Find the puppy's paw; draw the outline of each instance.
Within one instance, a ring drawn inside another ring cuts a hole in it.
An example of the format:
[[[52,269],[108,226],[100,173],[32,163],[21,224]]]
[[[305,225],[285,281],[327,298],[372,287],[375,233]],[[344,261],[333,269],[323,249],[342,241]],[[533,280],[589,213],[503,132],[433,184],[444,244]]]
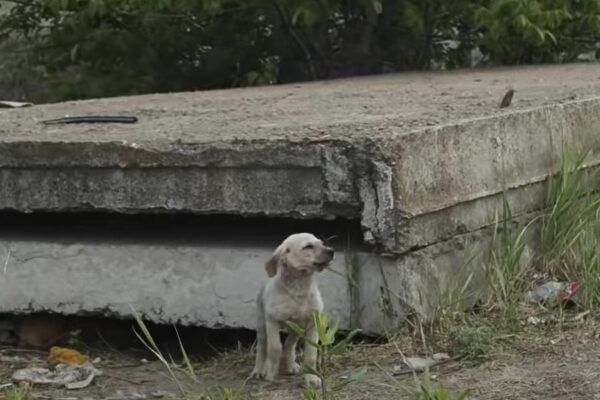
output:
[[[264,377],[264,380],[270,382],[274,382],[276,380],[276,376],[275,374],[271,374],[267,373]]]
[[[285,372],[290,375],[296,375],[300,373],[302,369],[300,365],[298,363],[294,362],[291,363],[286,365],[286,370]]]
[[[255,368],[251,373],[249,376],[249,379],[257,380],[261,380],[265,378],[265,373],[262,371]]]
[[[320,378],[318,376],[311,374],[307,374],[304,376],[305,384],[308,386],[312,386],[316,388],[321,388],[322,383]]]

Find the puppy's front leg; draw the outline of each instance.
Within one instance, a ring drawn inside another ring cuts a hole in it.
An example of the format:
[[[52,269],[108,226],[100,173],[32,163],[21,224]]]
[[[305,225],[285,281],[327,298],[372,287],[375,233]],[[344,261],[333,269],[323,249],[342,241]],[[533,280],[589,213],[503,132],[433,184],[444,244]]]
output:
[[[304,344],[304,362],[307,366],[313,370],[316,370],[317,364],[317,348],[309,343],[318,343],[318,336],[316,328],[313,323],[310,323],[307,329],[306,333],[307,339]],[[321,379],[317,376],[313,374],[305,374],[305,384],[317,387],[321,387]]]
[[[280,327],[278,322],[267,318],[266,326],[267,342],[266,373],[265,379],[272,382],[278,374],[279,366],[282,350],[280,335]]]
[[[289,332],[283,346],[283,358],[285,369],[288,374],[296,374],[300,372],[300,367],[296,361],[296,346],[299,339],[298,335],[294,334],[293,332]]]

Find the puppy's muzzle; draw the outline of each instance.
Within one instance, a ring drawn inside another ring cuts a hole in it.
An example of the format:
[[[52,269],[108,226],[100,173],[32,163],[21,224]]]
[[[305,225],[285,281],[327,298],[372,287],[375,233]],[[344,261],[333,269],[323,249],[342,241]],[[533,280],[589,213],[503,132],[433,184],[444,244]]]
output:
[[[334,251],[333,249],[329,247],[325,247],[322,252],[318,260],[314,262],[314,264],[318,271],[320,272],[328,266],[333,259],[334,257]]]

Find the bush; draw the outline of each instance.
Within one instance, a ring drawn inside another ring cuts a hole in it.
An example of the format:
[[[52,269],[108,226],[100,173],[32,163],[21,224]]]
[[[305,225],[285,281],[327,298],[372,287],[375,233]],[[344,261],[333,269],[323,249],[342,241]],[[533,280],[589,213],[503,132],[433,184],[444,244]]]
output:
[[[52,87],[35,102],[141,93],[192,90],[278,83],[405,70],[471,66],[471,52],[479,47],[488,64],[506,64],[572,60],[582,53],[595,51],[600,27],[600,2],[596,0],[374,0],[14,0],[7,0],[12,7],[0,17],[0,41],[19,40],[29,45],[0,57],[0,71],[6,67],[5,59],[22,71],[29,70]]]

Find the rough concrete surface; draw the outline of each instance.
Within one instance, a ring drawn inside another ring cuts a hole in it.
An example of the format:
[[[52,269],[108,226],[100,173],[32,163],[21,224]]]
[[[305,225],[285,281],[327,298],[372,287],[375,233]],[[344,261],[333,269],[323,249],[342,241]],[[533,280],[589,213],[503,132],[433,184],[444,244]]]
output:
[[[394,132],[399,133],[471,118],[509,114],[515,111],[597,96],[600,85],[600,71],[595,63],[574,65],[494,69],[432,73],[412,73],[256,88],[138,96],[64,103],[38,106],[30,109],[3,111],[0,131],[3,141],[93,142],[142,143],[152,142],[211,143],[244,143],[248,141],[276,141],[280,139],[302,143],[328,133],[332,140],[348,138],[377,138]],[[134,114],[140,118],[139,124],[128,126],[45,126],[38,124],[42,120],[77,114]],[[498,109],[500,101],[508,87],[514,87],[517,92],[509,109]]]
[[[562,142],[592,150],[588,165],[596,166],[600,147],[600,69],[594,64],[394,75],[262,88],[142,96],[42,105],[26,109],[0,111],[0,209],[30,212],[114,211],[127,213],[176,212],[330,220],[338,218],[360,221],[364,241],[372,246],[369,253],[349,249],[341,264],[353,277],[326,282],[324,291],[337,294],[328,303],[347,326],[358,325],[380,333],[389,318],[399,320],[403,308],[425,309],[423,293],[431,289],[432,278],[441,285],[460,266],[466,239],[481,248],[485,243],[481,229],[491,224],[503,192],[510,198],[515,215],[527,215],[542,207],[545,179],[558,168]],[[103,309],[125,314],[127,299],[115,295],[114,282],[120,279],[119,288],[155,320],[190,322],[209,325],[251,326],[250,300],[256,293],[255,281],[268,252],[235,244],[228,250],[201,247],[184,250],[150,244],[135,248],[86,245],[76,257],[68,255],[71,248],[50,238],[15,245],[24,255],[40,247],[45,255],[20,264],[11,280],[0,280],[1,310],[33,310],[46,307],[54,311],[73,312]],[[139,123],[131,125],[42,125],[41,121],[66,115],[137,115]],[[511,107],[501,110],[498,105],[508,87],[517,90]],[[36,270],[44,265],[52,270],[56,286],[41,280]],[[38,286],[37,301],[16,288]],[[168,280],[155,283],[164,275],[163,265],[171,265]],[[253,271],[239,285],[240,271]],[[76,289],[59,290],[64,281]],[[278,243],[261,243],[268,250]],[[181,288],[183,292],[170,290],[170,284]],[[89,288],[81,280],[96,283]],[[197,295],[199,305],[189,303]],[[144,294],[148,287],[154,295]]]

